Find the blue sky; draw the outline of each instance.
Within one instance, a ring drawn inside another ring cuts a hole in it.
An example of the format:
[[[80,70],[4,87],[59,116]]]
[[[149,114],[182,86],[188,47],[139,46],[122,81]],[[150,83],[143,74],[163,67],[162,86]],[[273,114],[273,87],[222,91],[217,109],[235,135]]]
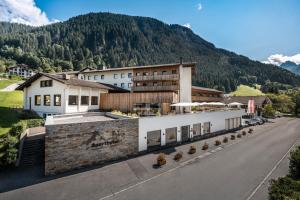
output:
[[[266,60],[270,55],[277,54],[283,54],[280,56],[292,56],[300,53],[300,0],[262,0],[258,1],[252,0],[171,0],[73,0],[35,0],[36,6],[41,9],[50,21],[55,19],[63,21],[73,16],[90,12],[109,12],[151,17],[156,18],[168,24],[189,24],[194,32],[210,42],[214,43],[217,47],[224,48],[260,61]],[[0,6],[2,1],[10,1],[8,0],[0,0]]]

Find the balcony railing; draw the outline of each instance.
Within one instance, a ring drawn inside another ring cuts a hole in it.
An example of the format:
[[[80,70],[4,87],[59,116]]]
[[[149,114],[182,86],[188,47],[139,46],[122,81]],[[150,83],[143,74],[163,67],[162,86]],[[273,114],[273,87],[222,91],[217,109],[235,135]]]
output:
[[[168,86],[134,86],[132,87],[132,91],[140,92],[145,91],[175,91],[179,89],[179,86],[177,85],[172,85]]]
[[[177,74],[169,74],[167,75],[144,75],[134,76],[132,77],[132,81],[152,81],[167,80],[174,81],[179,80],[179,75]]]

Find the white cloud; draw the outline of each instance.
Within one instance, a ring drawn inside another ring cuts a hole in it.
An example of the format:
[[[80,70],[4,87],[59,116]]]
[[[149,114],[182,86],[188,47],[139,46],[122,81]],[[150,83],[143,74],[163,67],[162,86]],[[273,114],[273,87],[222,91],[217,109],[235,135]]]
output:
[[[49,20],[45,12],[42,12],[40,8],[37,7],[34,1],[35,0],[0,0],[0,21],[4,21],[16,23],[20,23],[28,25],[37,26],[45,25],[51,23],[58,22],[58,20]]]
[[[269,64],[280,65],[285,62],[288,61],[295,62],[293,63],[300,64],[300,54],[298,54],[291,56],[285,56],[281,54],[275,54],[270,56],[269,56],[267,60],[268,61],[263,61],[263,63]]]
[[[190,30],[192,28],[190,23],[187,23],[182,26],[189,28]]]
[[[200,2],[197,6],[197,10],[200,11],[203,9],[202,4]]]

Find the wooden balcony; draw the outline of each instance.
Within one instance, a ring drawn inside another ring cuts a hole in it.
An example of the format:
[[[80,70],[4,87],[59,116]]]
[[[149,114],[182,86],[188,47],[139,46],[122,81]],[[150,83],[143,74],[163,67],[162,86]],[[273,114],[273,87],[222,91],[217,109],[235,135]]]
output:
[[[195,102],[219,102],[223,101],[223,98],[221,97],[215,97],[199,96],[192,96],[192,101]]]
[[[179,86],[177,85],[172,85],[168,86],[134,86],[132,87],[132,91],[137,92],[155,91],[174,91],[179,90]]]
[[[169,74],[167,75],[146,75],[134,76],[132,77],[132,81],[165,81],[163,80],[170,81],[175,81],[179,80],[179,74]]]

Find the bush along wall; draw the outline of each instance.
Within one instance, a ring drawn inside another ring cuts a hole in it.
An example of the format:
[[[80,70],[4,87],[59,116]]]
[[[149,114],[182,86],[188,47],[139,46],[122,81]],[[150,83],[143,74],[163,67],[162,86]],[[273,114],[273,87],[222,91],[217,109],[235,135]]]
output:
[[[295,199],[300,199],[300,146],[297,147],[297,148],[290,153],[289,174],[285,177],[278,178],[277,180],[271,180],[269,190],[269,199],[272,200],[276,200]]]
[[[24,120],[20,121],[12,126],[8,133],[0,135],[0,169],[2,168],[14,166],[16,162],[18,153],[18,150],[20,139],[21,134],[26,131],[27,128],[30,128],[40,126],[44,124],[44,120],[42,119],[27,119],[29,120]]]

